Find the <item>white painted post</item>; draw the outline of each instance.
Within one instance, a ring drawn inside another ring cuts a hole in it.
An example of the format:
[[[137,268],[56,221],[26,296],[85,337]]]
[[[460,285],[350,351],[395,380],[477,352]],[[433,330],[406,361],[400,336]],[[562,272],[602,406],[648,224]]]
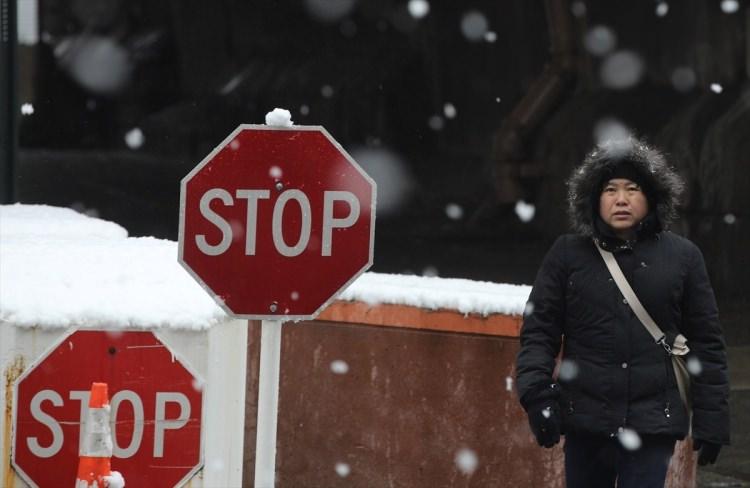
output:
[[[243,468],[247,343],[247,321],[236,319],[212,327],[208,333],[207,362],[206,387],[204,391],[205,423],[203,427],[205,444],[204,475],[202,487],[238,487],[242,485]],[[179,331],[183,336],[185,331]]]
[[[255,475],[255,488],[275,488],[275,465],[280,367],[281,337],[282,322],[263,320],[261,324],[261,341],[258,400]]]

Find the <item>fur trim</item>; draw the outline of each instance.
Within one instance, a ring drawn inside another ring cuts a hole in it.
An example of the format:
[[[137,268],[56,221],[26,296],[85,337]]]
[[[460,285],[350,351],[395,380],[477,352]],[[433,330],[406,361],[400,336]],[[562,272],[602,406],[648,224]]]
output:
[[[659,228],[666,228],[677,215],[677,210],[684,187],[684,182],[674,169],[670,168],[662,154],[639,139],[631,137],[624,140],[606,142],[595,147],[586,157],[581,166],[575,169],[568,180],[568,212],[573,229],[576,233],[589,237],[594,235],[594,216],[598,214],[598,207],[593,207],[600,190],[599,185],[607,171],[624,159],[631,161],[650,187],[649,200],[656,205],[649,210],[656,217]]]

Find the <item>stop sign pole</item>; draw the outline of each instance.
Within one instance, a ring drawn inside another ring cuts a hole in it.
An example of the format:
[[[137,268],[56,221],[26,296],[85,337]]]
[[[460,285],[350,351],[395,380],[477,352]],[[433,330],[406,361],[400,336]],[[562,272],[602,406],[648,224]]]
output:
[[[331,301],[373,263],[376,184],[324,128],[317,126],[279,127],[241,124],[182,180],[180,198],[179,262],[230,316],[261,321],[261,351],[259,378],[255,479],[256,488],[274,487],[282,321],[313,320]]]
[[[282,322],[278,321],[261,321],[261,338],[259,376],[258,405],[256,433],[255,488],[273,488],[275,484],[275,466],[280,368],[281,334]]]

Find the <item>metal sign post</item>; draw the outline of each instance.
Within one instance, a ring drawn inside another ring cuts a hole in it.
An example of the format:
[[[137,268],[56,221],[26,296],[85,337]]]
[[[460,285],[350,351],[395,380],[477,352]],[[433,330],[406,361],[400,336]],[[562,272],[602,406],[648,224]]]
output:
[[[263,320],[261,324],[261,335],[259,381],[257,421],[256,453],[255,468],[255,488],[273,488],[275,484],[276,439],[280,370],[280,359],[282,322]]]

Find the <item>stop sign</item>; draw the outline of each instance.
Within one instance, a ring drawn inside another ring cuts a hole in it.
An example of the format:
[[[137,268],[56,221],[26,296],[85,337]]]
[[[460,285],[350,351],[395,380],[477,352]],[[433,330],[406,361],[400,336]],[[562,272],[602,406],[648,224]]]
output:
[[[153,333],[144,331],[114,332],[80,330],[71,334],[33,364],[18,380],[15,391],[13,465],[29,485],[43,488],[74,484],[77,472],[79,448],[82,438],[81,422],[86,418],[91,382],[106,382],[109,388],[113,443],[112,468],[123,474],[128,486],[177,486],[188,480],[201,466],[202,383]]]
[[[311,319],[339,292],[372,264],[376,190],[374,182],[321,126],[280,127],[241,125],[233,132],[182,180],[179,243],[179,261],[230,315],[251,319]]]

